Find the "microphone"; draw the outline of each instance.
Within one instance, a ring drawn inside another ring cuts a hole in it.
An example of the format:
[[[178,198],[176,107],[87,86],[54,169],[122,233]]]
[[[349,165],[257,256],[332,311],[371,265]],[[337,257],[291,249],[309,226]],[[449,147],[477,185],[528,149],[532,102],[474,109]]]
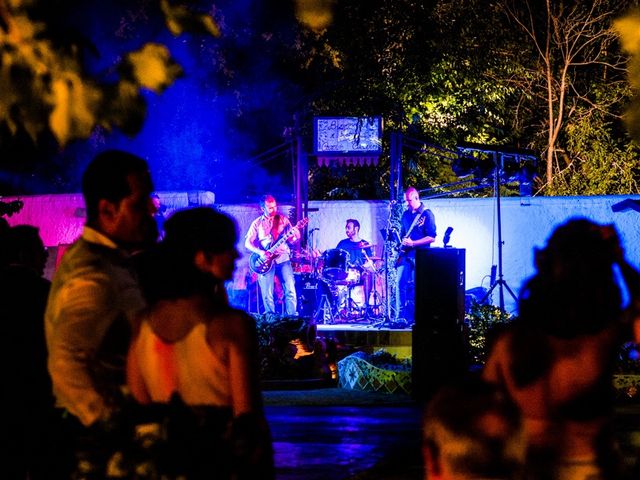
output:
[[[453,228],[449,226],[446,230],[443,239],[443,244],[446,248],[447,247],[450,240],[450,237],[453,230]]]

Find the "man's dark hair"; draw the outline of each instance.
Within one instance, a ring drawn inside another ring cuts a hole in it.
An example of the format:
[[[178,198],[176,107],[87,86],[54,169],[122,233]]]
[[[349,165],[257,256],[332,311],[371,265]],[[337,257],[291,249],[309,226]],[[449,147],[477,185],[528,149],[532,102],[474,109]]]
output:
[[[429,403],[425,411],[423,430],[424,447],[430,451],[432,457],[447,465],[449,471],[457,473],[460,478],[518,479],[522,474],[526,448],[520,414],[517,408],[505,394],[496,387],[483,381],[478,377],[474,376],[462,379],[455,383],[442,387]]]
[[[210,274],[201,271],[194,265],[195,254],[200,251],[206,254],[220,254],[235,248],[238,236],[236,222],[231,216],[208,207],[196,207],[175,212],[166,222],[166,234],[164,240],[153,248],[141,255],[139,262],[140,268],[139,276],[141,288],[148,303],[152,305],[161,300],[181,298],[201,292],[206,292],[215,281]]]
[[[131,193],[128,176],[137,173],[148,174],[149,170],[146,161],[135,155],[121,150],[108,150],[97,155],[89,164],[82,177],[82,191],[84,198],[88,223],[95,223],[98,217],[98,204],[102,198],[116,204]]]
[[[259,204],[261,208],[264,208],[267,202],[271,202],[275,201],[275,200],[274,196],[270,194],[265,194],[267,195],[263,195],[260,199]]]
[[[352,223],[354,226],[354,228],[358,228],[356,229],[360,230],[360,223],[355,219],[347,219],[346,222],[346,224]]]
[[[3,261],[7,264],[13,264],[31,268],[39,272],[44,268],[46,261],[46,250],[37,227],[30,225],[16,225],[8,230],[4,235],[4,239],[2,243],[2,254]]]

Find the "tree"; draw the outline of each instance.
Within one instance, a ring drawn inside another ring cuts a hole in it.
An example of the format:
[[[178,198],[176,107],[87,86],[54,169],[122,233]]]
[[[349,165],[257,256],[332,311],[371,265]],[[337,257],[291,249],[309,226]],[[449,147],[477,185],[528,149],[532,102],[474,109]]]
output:
[[[539,109],[544,112],[531,143],[541,146],[545,161],[545,193],[552,194],[619,193],[619,188],[628,188],[635,185],[635,172],[640,164],[636,150],[629,147],[620,126],[622,107],[628,99],[630,93],[625,75],[627,62],[617,45],[618,36],[612,26],[612,21],[625,7],[624,3],[605,0],[557,2],[552,0],[519,2],[509,0],[503,3],[504,10],[508,16],[521,30],[529,41],[520,58],[521,69],[519,74],[502,80],[516,85],[523,94],[523,103],[528,103],[530,112]],[[625,162],[618,161],[622,152]],[[602,171],[608,171],[609,175],[601,176]]]
[[[427,8],[423,2],[377,0],[372,3],[349,2],[335,8],[333,24],[315,40],[326,45],[309,63],[316,61],[324,68],[322,77],[330,87],[313,101],[312,110],[317,113],[383,114],[387,129],[396,129],[452,150],[460,141],[532,149],[544,158],[542,174],[538,187],[547,194],[578,195],[623,193],[635,188],[640,164],[637,149],[626,136],[621,120],[624,107],[631,94],[626,77],[626,58],[622,55],[611,23],[630,2],[599,0],[591,2],[543,0],[486,2],[479,0],[439,0]],[[424,187],[445,183],[453,178],[449,163],[426,149],[406,157],[405,170],[408,182]],[[331,52],[336,68],[327,68],[325,52]]]
[[[464,15],[469,13],[469,6],[480,10],[485,2],[467,1],[455,11],[459,21],[453,23],[449,13],[416,0],[375,0],[371,2],[340,2],[335,7],[333,23],[323,32],[312,37],[314,55],[307,57],[308,68],[316,72],[315,77],[322,79],[322,86],[309,105],[315,115],[383,115],[386,131],[400,131],[419,142],[453,148],[464,135],[474,139],[494,137],[494,126],[486,117],[492,117],[504,94],[497,92],[492,83],[477,75],[478,60],[469,61],[468,49],[463,55],[457,55],[475,40],[463,44],[457,29],[464,29]],[[313,167],[311,189],[317,197],[326,192],[351,198],[360,190],[372,193],[371,186],[378,185],[377,198],[388,192],[388,150],[377,169],[367,169],[369,174],[349,175],[347,179],[325,174],[326,167]],[[451,162],[428,147],[415,150],[405,149],[404,183],[424,188],[451,182],[455,177],[451,169]],[[454,38],[453,42],[443,42],[442,38]],[[380,188],[381,180],[385,182],[384,189]]]
[[[118,128],[126,133],[136,133],[139,129],[145,117],[145,102],[141,94],[143,88],[159,93],[169,86],[183,71],[171,57],[166,47],[156,43],[146,43],[140,48],[125,55],[119,65],[117,79],[96,78],[86,73],[83,63],[83,55],[94,46],[71,31],[64,24],[65,15],[78,6],[75,2],[26,0],[0,0],[0,92],[0,122],[13,135],[23,129],[35,142],[50,132],[61,147],[76,138],[87,138],[98,125],[106,129]],[[220,34],[211,16],[191,12],[183,6],[170,5],[168,0],[158,0],[157,5],[162,11],[168,28],[175,36],[189,30],[203,31],[213,35]]]

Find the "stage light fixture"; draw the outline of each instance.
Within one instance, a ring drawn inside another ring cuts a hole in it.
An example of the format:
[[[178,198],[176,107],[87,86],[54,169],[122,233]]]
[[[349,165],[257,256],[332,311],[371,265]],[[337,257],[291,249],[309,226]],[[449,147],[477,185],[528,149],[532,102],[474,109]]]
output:
[[[461,143],[457,148],[458,158],[453,161],[452,166],[453,171],[459,177],[473,174],[475,183],[486,183],[495,181],[495,175],[499,173],[500,183],[510,183],[519,182],[530,186],[535,177],[538,158],[532,151],[506,146],[496,146],[471,143]]]

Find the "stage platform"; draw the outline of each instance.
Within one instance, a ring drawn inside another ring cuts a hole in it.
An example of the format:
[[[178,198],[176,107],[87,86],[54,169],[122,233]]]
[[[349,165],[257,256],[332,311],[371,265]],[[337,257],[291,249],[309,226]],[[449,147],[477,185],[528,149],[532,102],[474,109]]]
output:
[[[339,323],[334,323],[330,324],[317,324],[317,335],[321,337],[330,338],[334,338],[339,344],[359,348],[373,352],[382,349],[384,349],[402,358],[406,358],[411,357],[412,336],[412,332],[411,328],[394,329],[381,326],[375,326],[375,324]]]

